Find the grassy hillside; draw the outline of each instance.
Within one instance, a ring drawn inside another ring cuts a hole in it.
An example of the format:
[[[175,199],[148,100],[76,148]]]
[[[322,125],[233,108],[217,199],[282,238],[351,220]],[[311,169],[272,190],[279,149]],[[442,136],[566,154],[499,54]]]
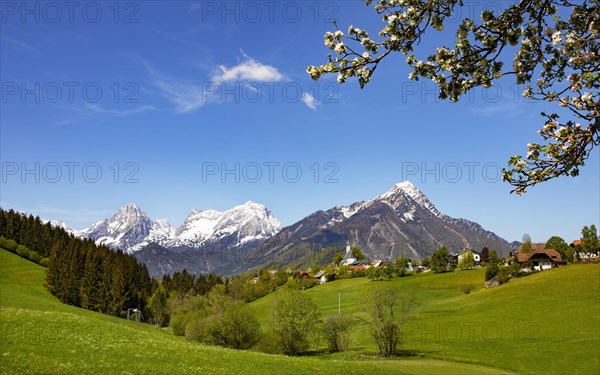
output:
[[[415,318],[405,326],[405,342],[402,348],[407,355],[473,363],[524,373],[565,374],[598,374],[600,367],[600,265],[577,265],[546,271],[518,279],[494,289],[483,289],[484,269],[442,274],[426,273],[385,282],[413,291],[420,305],[415,312]],[[365,353],[376,353],[376,347],[360,322],[362,297],[374,283],[365,278],[338,281],[315,287],[306,291],[320,307],[324,316],[338,313],[338,292],[341,296],[341,312],[356,313],[358,318],[353,333],[355,340],[352,353],[336,354],[341,358],[355,358]],[[269,295],[250,304],[264,325],[270,322],[274,295]],[[475,285],[475,290],[466,296],[459,287],[468,283]]]
[[[4,250],[0,249],[0,372],[4,374],[29,373],[100,373],[104,374],[131,373],[181,374],[186,373],[244,373],[248,374],[283,373],[321,373],[428,374],[432,373],[479,374],[505,373],[496,369],[468,364],[456,363],[432,359],[387,360],[373,358],[358,360],[329,360],[328,356],[291,358],[251,352],[236,351],[192,343],[145,324],[140,324],[76,308],[62,304],[43,287],[45,272],[43,268]],[[320,290],[332,289],[327,285]]]

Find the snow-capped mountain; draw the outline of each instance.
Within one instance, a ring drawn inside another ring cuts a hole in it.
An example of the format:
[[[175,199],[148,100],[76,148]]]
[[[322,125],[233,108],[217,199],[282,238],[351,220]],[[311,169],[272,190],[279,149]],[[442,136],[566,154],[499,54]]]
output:
[[[79,236],[90,238],[101,244],[114,248],[119,248],[123,250],[130,251],[139,244],[149,238],[151,233],[159,235],[166,231],[163,225],[157,224],[144,212],[134,204],[127,204],[119,209],[112,217],[97,223],[88,228],[84,229],[79,232]]]
[[[311,257],[327,248],[332,248],[334,252],[348,243],[360,247],[368,258],[391,259],[401,256],[417,259],[429,256],[442,245],[446,246],[451,252],[469,248],[479,251],[485,246],[506,255],[510,250],[510,244],[495,234],[482,228],[479,224],[465,219],[452,218],[440,212],[418,188],[406,181],[394,185],[387,192],[372,199],[345,206],[337,206],[325,211],[318,211],[290,226],[282,229],[279,233],[266,241],[238,264],[236,270],[254,267],[266,261],[275,265],[283,265],[306,259],[306,264],[310,266]]]
[[[115,215],[79,232],[80,236],[94,239],[98,243],[114,248],[119,248],[129,252],[136,252],[151,243],[156,243],[167,248],[187,248],[200,249],[209,245],[213,246],[219,245],[227,249],[259,241],[263,241],[277,233],[282,228],[281,224],[265,206],[250,201],[244,204],[223,212],[212,210],[203,211],[192,210],[181,226],[175,230],[166,220],[154,221],[144,212],[135,205],[131,204],[121,207]]]
[[[112,217],[96,224],[79,233],[113,247],[129,251],[156,276],[186,269],[195,273],[210,272],[227,275],[259,266],[277,267],[292,264],[301,267],[329,260],[348,243],[360,247],[369,259],[394,259],[400,256],[419,259],[429,256],[443,244],[452,252],[468,248],[479,251],[485,246],[506,256],[512,247],[508,242],[474,222],[450,217],[440,212],[419,189],[407,181],[394,185],[386,192],[372,199],[313,213],[294,224],[282,229],[279,221],[262,205],[250,202],[222,212],[211,210],[192,210],[180,227],[174,229],[165,221],[154,221],[134,205],[124,206]]]
[[[276,234],[282,227],[280,223],[265,206],[249,201],[244,204],[223,212],[212,210],[201,211],[197,210],[192,210],[183,223],[176,231],[171,243],[164,243],[172,246],[187,246],[197,248],[201,247],[206,243],[229,237],[234,236],[232,245],[238,246],[248,242],[264,240]]]
[[[70,233],[75,233],[76,231],[74,230],[65,223],[65,222],[57,220],[51,220],[41,219],[42,223],[47,224],[48,222],[51,226],[61,228],[67,232]]]

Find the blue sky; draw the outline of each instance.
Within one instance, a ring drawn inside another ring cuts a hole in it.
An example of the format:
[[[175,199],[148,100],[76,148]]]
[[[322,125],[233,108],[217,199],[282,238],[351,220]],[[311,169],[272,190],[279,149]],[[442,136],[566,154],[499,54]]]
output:
[[[409,81],[403,55],[394,56],[380,65],[372,83],[361,91],[354,80],[338,87],[333,76],[314,83],[305,72],[307,66],[325,63],[328,50],[323,44],[323,33],[333,29],[332,18],[345,30],[350,23],[374,32],[381,21],[362,1],[326,2],[145,2],[81,2],[71,8],[64,2],[2,2],[0,71],[2,84],[0,141],[2,166],[1,207],[22,210],[45,218],[62,220],[78,230],[108,216],[125,203],[135,202],[154,219],[166,218],[175,226],[180,224],[191,209],[226,209],[250,200],[264,204],[287,226],[315,211],[371,198],[385,192],[395,183],[409,178],[441,211],[451,216],[470,219],[512,242],[528,232],[534,241],[544,241],[557,234],[569,242],[579,237],[582,226],[600,223],[600,156],[596,149],[578,178],[563,178],[532,188],[523,197],[509,194],[511,187],[500,180],[498,173],[512,154],[525,153],[527,143],[538,140],[536,131],[543,125],[538,112],[552,108],[522,100],[521,89],[504,80],[488,91],[477,90],[457,104],[438,102],[433,83]],[[424,52],[448,40],[448,32],[430,34],[421,46]]]

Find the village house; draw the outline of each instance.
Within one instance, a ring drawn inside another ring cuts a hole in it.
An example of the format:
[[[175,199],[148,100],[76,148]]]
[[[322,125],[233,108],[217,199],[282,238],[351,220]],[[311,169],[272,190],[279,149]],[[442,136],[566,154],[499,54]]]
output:
[[[361,264],[357,264],[359,265],[354,265],[351,267],[350,267],[348,272],[362,271],[366,271],[367,267]]]
[[[534,270],[541,271],[566,264],[566,262],[562,260],[560,253],[553,249],[546,249],[544,243],[538,244],[531,244],[531,252],[522,252],[520,248],[517,254],[517,262],[523,266],[530,261]],[[531,271],[528,267],[523,271]]]
[[[460,262],[462,258],[466,255],[468,251],[471,251],[473,255],[474,261],[474,262],[476,265],[480,263],[481,261],[481,254],[478,252],[474,250],[470,249],[465,249],[459,254],[457,258],[457,262]]]
[[[299,270],[298,272],[298,276],[301,278],[311,279],[309,278],[311,278],[309,274],[307,274],[309,273],[303,270]]]
[[[324,269],[319,271],[313,277],[313,279],[317,280],[320,284],[323,284],[327,282],[327,280]]]
[[[457,267],[460,254],[461,253],[455,252],[454,253],[450,253],[448,256],[448,264],[451,268],[455,268]]]

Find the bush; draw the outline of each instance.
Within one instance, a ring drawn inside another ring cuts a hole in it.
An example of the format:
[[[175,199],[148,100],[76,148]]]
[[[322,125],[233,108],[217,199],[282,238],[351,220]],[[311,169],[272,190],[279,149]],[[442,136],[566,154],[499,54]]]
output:
[[[493,263],[487,267],[485,275],[485,281],[488,281],[495,277],[497,275],[499,268],[497,264]]]
[[[0,236],[0,247],[1,247],[11,252],[15,253],[17,248],[17,243],[13,240],[7,239],[4,237]]]
[[[470,294],[470,292],[476,287],[472,284],[468,283],[466,284],[462,284],[460,288],[464,293],[465,294]]]
[[[192,316],[188,316],[189,320],[187,318],[184,332],[185,338],[190,341],[206,342],[207,340],[209,328],[211,323],[210,319],[204,319],[200,316],[192,313]]]
[[[174,314],[176,315],[172,315],[170,321],[170,325],[174,334],[178,336],[184,336],[186,332],[187,321],[187,317],[186,314]]]
[[[282,348],[280,344],[280,339],[275,331],[270,331],[267,333],[262,335],[259,340],[257,344],[255,345],[253,349],[260,352],[271,354],[283,354]]]
[[[350,342],[350,332],[352,320],[351,316],[343,315],[332,315],[325,320],[323,324],[323,328],[329,351],[332,352],[342,352],[347,350]]]
[[[521,271],[521,267],[519,263],[515,262],[510,266],[510,273],[512,277],[519,277],[524,273],[522,272]]]
[[[402,326],[411,316],[410,312],[416,305],[414,297],[411,293],[402,292],[393,286],[387,285],[374,288],[365,294],[365,311],[368,317],[366,321],[369,327],[369,331],[378,346],[380,354],[387,357],[397,354],[397,347],[402,343]]]
[[[216,345],[238,349],[248,349],[257,343],[261,337],[260,325],[256,318],[239,304],[231,303],[222,317],[218,317],[207,327],[208,333],[207,342]]]
[[[364,277],[366,276],[366,272],[363,270],[356,270],[351,272],[351,278],[355,278]]]
[[[305,351],[309,348],[308,336],[314,325],[321,319],[316,306],[309,296],[299,291],[285,288],[278,290],[273,312],[276,323],[274,328],[275,336],[281,347],[284,354],[289,355],[298,355]]]
[[[510,277],[510,268],[508,267],[501,267],[498,271],[498,272],[496,276],[497,280],[500,284],[504,284],[508,282]]]

